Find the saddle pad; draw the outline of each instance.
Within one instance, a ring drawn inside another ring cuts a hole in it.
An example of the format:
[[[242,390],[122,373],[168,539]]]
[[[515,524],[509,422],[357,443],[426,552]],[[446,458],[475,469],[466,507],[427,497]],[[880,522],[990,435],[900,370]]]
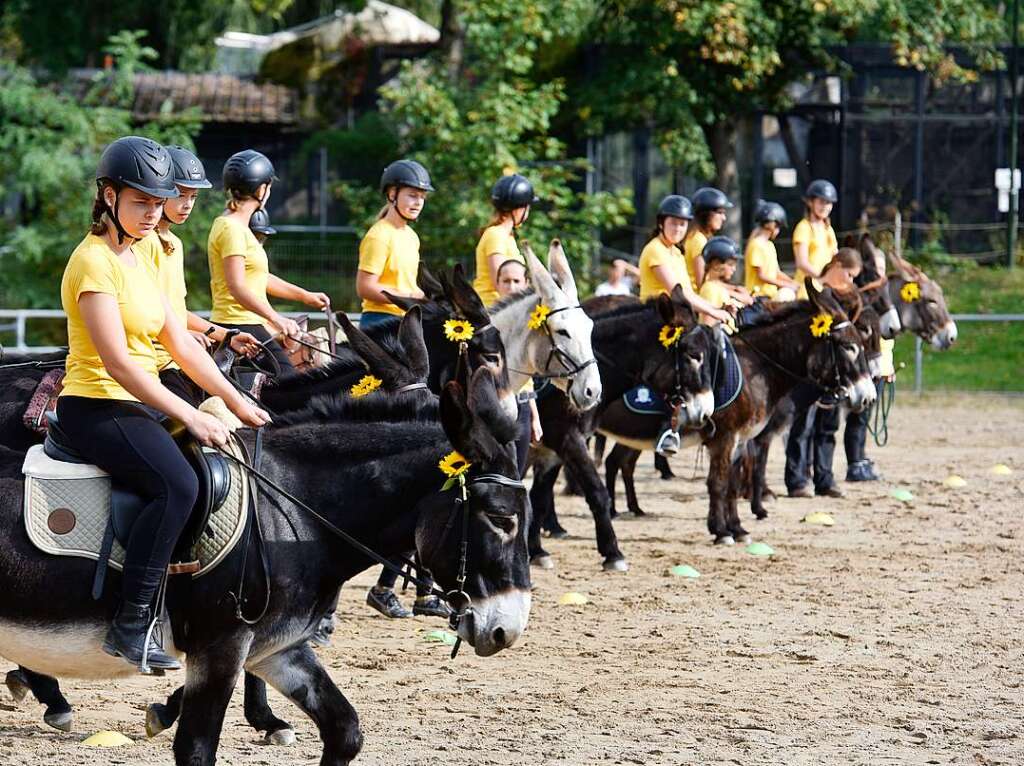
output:
[[[32,543],[45,553],[98,560],[110,513],[111,480],[109,476],[96,466],[61,462],[47,457],[41,445],[35,445],[28,450],[23,468],[25,476],[24,515],[26,530]],[[200,562],[200,570],[191,576],[199,577],[214,569],[235,547],[245,528],[250,492],[250,479],[236,462],[230,461],[231,485],[225,501],[211,513],[209,522],[192,551],[192,558]],[[115,539],[108,565],[122,571],[125,551]],[[226,451],[244,461],[244,450],[234,436]]]
[[[634,413],[644,415],[654,415],[664,418],[671,416],[672,411],[664,397],[654,392],[646,386],[638,386],[624,393],[623,398],[625,406]]]
[[[739,360],[732,343],[728,337],[723,336],[724,341],[723,358],[723,364],[716,370],[714,390],[715,410],[716,412],[728,406],[738,397],[743,385],[743,375]]]

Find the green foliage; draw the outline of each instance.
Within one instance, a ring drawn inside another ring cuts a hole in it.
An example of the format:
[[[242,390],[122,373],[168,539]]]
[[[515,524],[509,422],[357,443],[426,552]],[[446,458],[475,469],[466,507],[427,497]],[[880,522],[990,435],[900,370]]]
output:
[[[93,173],[101,151],[111,141],[123,135],[143,134],[163,143],[174,141],[189,146],[199,124],[180,115],[168,123],[133,126],[127,106],[106,99],[98,103],[87,97],[84,103],[46,83],[41,83],[24,68],[4,64],[0,69],[0,198],[8,201],[7,215],[0,217],[0,301],[27,307],[51,307],[59,305],[60,280],[67,257],[88,230],[95,190]],[[123,32],[111,39],[111,45],[119,48],[121,60],[140,67],[152,53],[138,45],[139,33]],[[129,99],[131,93],[122,87],[126,74],[116,71],[113,76],[113,93]],[[111,82],[93,86],[106,88]]]
[[[548,238],[562,236],[570,256],[580,261],[596,251],[600,229],[624,224],[631,209],[627,192],[586,195],[579,191],[586,168],[585,160],[571,157],[565,144],[551,134],[552,121],[566,98],[563,81],[534,79],[534,58],[557,35],[570,33],[589,4],[578,0],[562,3],[476,0],[459,4],[465,36],[462,66],[440,55],[405,65],[397,79],[382,90],[382,108],[398,141],[395,154],[379,158],[375,175],[386,161],[402,155],[421,160],[431,173],[438,190],[429,200],[418,228],[427,256],[447,262],[471,258],[479,230],[490,218],[489,188],[505,172],[522,172],[532,180],[543,203],[535,208],[520,235],[532,241],[537,252],[545,253]],[[362,178],[363,185],[342,184],[338,191],[355,213],[355,224],[367,228],[382,205],[375,178]]]

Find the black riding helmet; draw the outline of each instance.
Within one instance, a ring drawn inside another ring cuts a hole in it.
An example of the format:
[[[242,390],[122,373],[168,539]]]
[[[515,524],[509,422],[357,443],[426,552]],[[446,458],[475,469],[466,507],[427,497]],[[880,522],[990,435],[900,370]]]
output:
[[[823,179],[815,179],[808,186],[805,193],[805,199],[812,199],[817,198],[835,204],[838,202],[838,194],[836,188],[830,181]]]
[[[253,212],[249,221],[249,229],[255,233],[267,236],[275,234],[277,230],[271,225],[269,215],[265,209],[260,208]]]
[[[535,194],[534,189],[530,181],[520,174],[512,174],[501,177],[494,185],[491,192],[491,200],[495,208],[501,212],[507,212],[533,204],[539,201]]]
[[[104,149],[96,169],[96,182],[99,190],[109,183],[115,188],[116,196],[114,208],[107,207],[107,212],[117,229],[119,243],[129,236],[120,223],[118,213],[121,189],[127,186],[154,197],[165,199],[177,197],[180,193],[174,182],[171,157],[165,148],[156,142],[144,137],[130,136],[115,140]]]
[[[222,176],[224,189],[235,196],[248,197],[254,197],[261,186],[276,180],[275,170],[271,162],[264,154],[252,149],[246,149],[232,155],[225,163]]]
[[[384,170],[381,177],[380,186],[381,192],[386,194],[389,187],[409,187],[428,192],[435,191],[428,172],[422,164],[413,160],[402,159],[391,163]]]
[[[718,209],[732,209],[734,206],[725,193],[718,189],[713,187],[704,187],[697,190],[694,194],[692,199],[694,212],[699,213],[709,212]]]
[[[672,194],[665,197],[661,202],[658,209],[657,215],[659,219],[669,216],[690,221],[693,217],[693,207],[689,199],[685,196]]]
[[[715,261],[725,261],[731,259],[742,260],[742,255],[739,250],[738,245],[730,238],[726,236],[714,236],[707,241],[702,251],[702,255],[706,263],[710,264]]]
[[[207,189],[212,188],[212,184],[207,178],[203,164],[193,152],[181,146],[175,145],[167,145],[166,148],[171,158],[174,181],[176,186],[193,189]]]
[[[107,179],[119,188],[128,186],[152,196],[166,199],[179,196],[173,177],[171,157],[165,148],[153,140],[144,137],[128,136],[116,140],[105,148],[100,158],[96,172],[97,185]]]
[[[778,223],[782,228],[788,225],[786,210],[779,204],[771,201],[759,200],[756,208],[755,217],[755,223],[762,224],[772,222]]]

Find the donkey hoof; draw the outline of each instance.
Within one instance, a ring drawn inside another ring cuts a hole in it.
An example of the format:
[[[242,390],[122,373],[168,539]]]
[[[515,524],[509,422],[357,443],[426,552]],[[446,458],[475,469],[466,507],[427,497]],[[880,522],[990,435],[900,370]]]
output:
[[[267,733],[264,739],[264,744],[279,746],[290,746],[295,744],[296,740],[295,731],[289,727],[271,732]]]
[[[27,695],[30,689],[25,678],[19,670],[13,670],[6,673],[5,683],[15,703],[19,703],[23,701]]]
[[[543,555],[541,556],[536,556],[531,559],[531,565],[540,569],[549,570],[554,569],[554,562],[550,555]]]
[[[57,713],[48,713],[44,714],[44,721],[47,725],[64,732],[71,732],[73,721],[73,714],[69,711],[64,711]]]
[[[629,570],[628,562],[623,558],[617,558],[613,559],[607,559],[603,562],[602,567],[604,571],[614,571],[625,572]]]
[[[715,545],[723,545],[730,546],[735,544],[735,539],[731,535],[717,536],[714,542]]]
[[[164,731],[169,727],[162,718],[161,711],[165,707],[162,705],[152,704],[146,708],[145,727],[147,738],[151,738],[155,737]]]

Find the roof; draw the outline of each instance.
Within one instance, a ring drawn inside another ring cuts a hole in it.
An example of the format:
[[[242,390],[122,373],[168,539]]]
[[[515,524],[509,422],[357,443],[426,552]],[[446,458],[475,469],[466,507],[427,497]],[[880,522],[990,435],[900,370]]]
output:
[[[164,115],[192,108],[199,108],[203,123],[293,125],[299,123],[299,97],[295,90],[286,86],[269,83],[258,83],[253,80],[225,74],[167,71],[136,74],[134,80],[135,90],[131,108],[133,118],[140,121],[154,120]],[[76,91],[81,96],[91,88],[95,71],[77,70],[71,73]]]

